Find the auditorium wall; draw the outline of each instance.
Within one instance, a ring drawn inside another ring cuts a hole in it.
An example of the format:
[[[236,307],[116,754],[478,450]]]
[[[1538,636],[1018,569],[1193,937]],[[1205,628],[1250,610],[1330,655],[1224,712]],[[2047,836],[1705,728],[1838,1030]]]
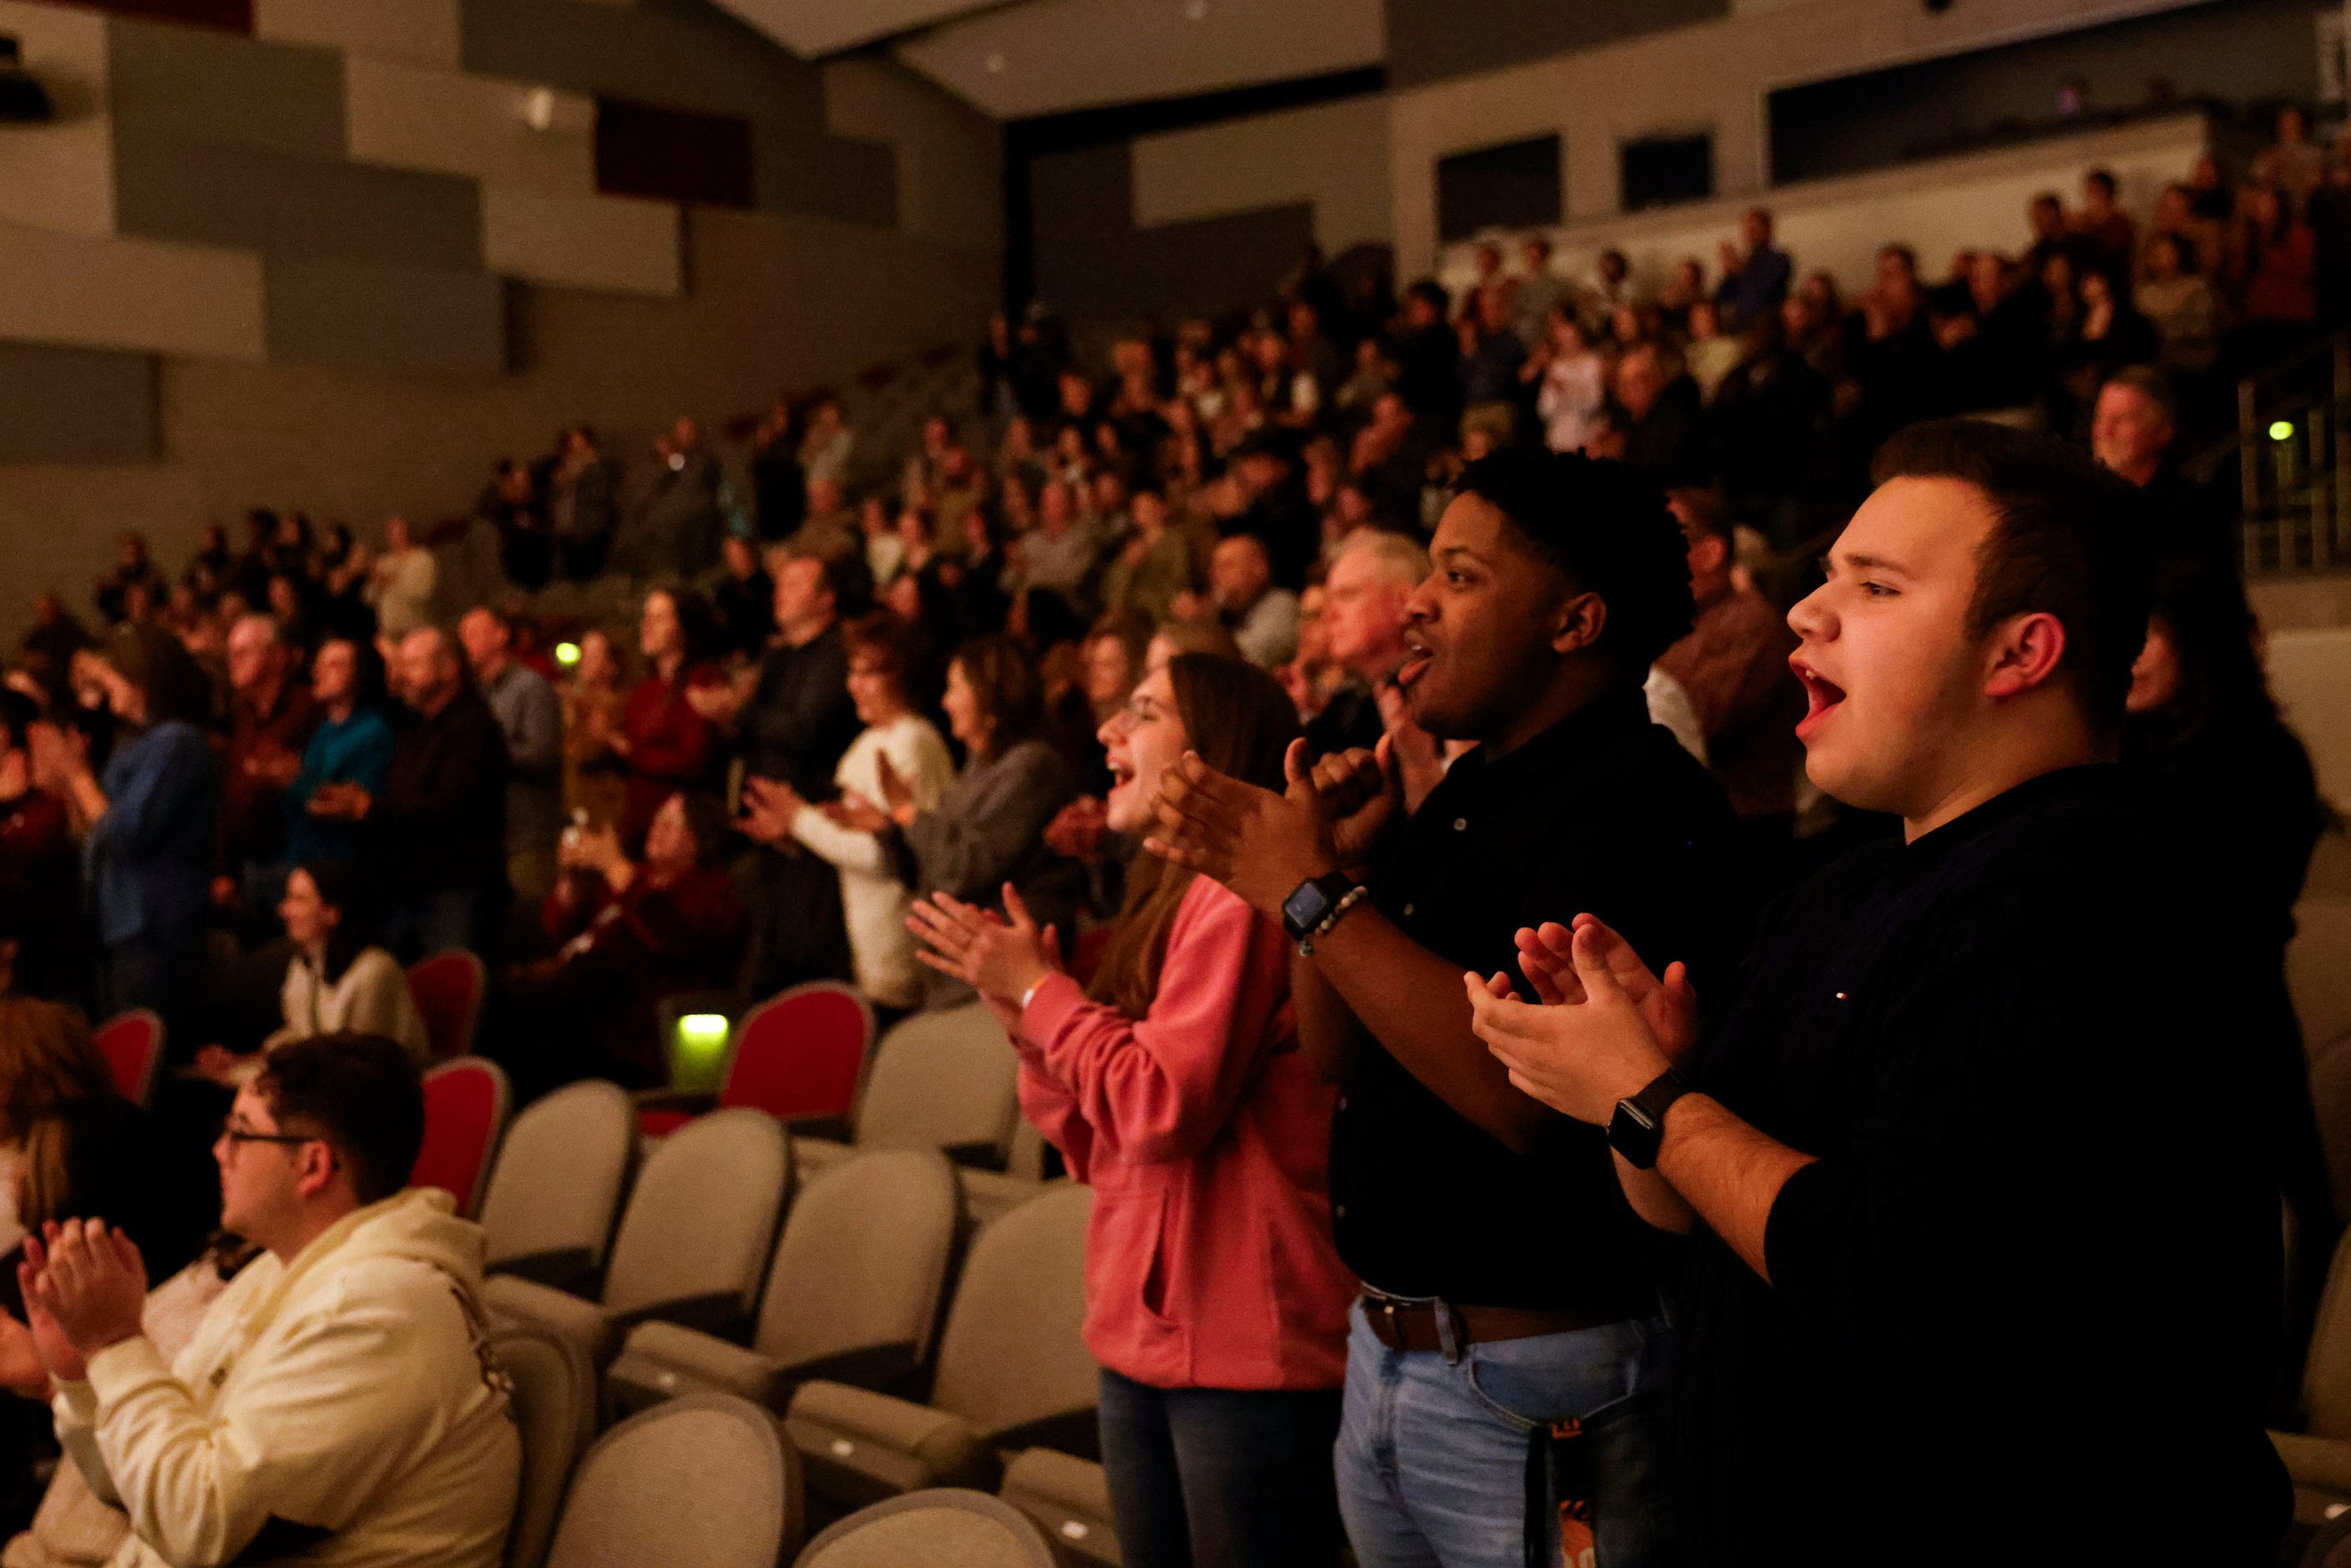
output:
[[[839,382],[872,366],[976,338],[996,299],[1001,249],[995,126],[914,73],[883,59],[806,66],[697,0],[614,6],[559,0],[256,0],[251,37],[0,0],[0,31],[25,37],[28,64],[64,90],[57,125],[0,134],[0,644],[14,641],[32,593],[53,584],[82,600],[123,527],[149,531],[167,564],[185,556],[204,523],[263,504],[374,527],[395,509],[432,521],[466,509],[497,456],[543,453],[559,424],[590,419],[632,456],[677,413],[721,425],[788,390]],[[601,193],[592,142],[599,95],[751,119],[757,180],[746,211]]]

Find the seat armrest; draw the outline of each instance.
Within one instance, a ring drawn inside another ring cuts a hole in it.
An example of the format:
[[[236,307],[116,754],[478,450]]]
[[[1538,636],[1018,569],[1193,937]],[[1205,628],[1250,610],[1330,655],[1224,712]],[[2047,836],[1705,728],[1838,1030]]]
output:
[[[483,1301],[491,1316],[511,1322],[523,1322],[545,1327],[575,1344],[596,1368],[603,1366],[618,1348],[617,1323],[597,1302],[511,1274],[492,1275],[484,1281]]]
[[[777,1410],[782,1409],[794,1385],[780,1364],[759,1353],[672,1322],[648,1320],[628,1330],[621,1351],[606,1375],[607,1385],[632,1412],[682,1394],[709,1390],[729,1393]]]
[[[800,1456],[811,1490],[853,1509],[912,1490],[944,1486],[991,1490],[1000,1470],[1000,1458],[968,1421],[946,1412],[835,1382],[815,1381],[803,1384],[792,1397],[785,1419],[785,1431]]]
[[[999,1495],[1041,1525],[1064,1558],[1113,1566],[1121,1562],[1105,1472],[1097,1463],[1048,1448],[1031,1448],[1014,1456],[1006,1468]]]

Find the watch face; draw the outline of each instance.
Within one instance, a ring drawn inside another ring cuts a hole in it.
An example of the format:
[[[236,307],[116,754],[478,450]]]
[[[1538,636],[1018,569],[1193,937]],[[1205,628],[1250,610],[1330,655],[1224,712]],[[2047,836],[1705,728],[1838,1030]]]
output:
[[[1321,887],[1311,882],[1298,887],[1281,906],[1285,922],[1294,932],[1312,929],[1328,912],[1331,902]]]

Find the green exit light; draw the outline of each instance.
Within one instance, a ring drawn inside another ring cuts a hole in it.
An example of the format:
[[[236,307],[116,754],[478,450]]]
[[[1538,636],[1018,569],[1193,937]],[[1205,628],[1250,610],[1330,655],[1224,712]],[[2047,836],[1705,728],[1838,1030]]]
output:
[[[581,649],[577,643],[566,641],[559,643],[554,650],[556,662],[560,665],[567,668],[576,665],[581,658]]]
[[[2268,428],[2268,434],[2273,442],[2284,443],[2292,440],[2295,433],[2295,427],[2290,421],[2279,420],[2272,423]]]
[[[683,1016],[677,1023],[678,1048],[682,1065],[712,1066],[724,1051],[730,1030],[729,1021],[725,1015],[711,1013],[695,1013]]]

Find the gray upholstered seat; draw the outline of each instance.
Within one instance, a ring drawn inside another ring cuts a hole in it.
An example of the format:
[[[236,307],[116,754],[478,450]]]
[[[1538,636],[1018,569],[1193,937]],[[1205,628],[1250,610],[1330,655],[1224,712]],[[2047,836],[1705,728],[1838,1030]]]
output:
[[[1007,1162],[1020,1119],[1017,1096],[1018,1059],[1001,1028],[983,1004],[976,1003],[913,1016],[897,1024],[880,1041],[857,1111],[853,1134],[854,1147],[925,1147],[940,1149],[956,1162],[1000,1170]],[[846,1159],[850,1146],[814,1139],[801,1140],[802,1165],[812,1172]]]
[[[780,1409],[799,1383],[817,1376],[878,1390],[898,1385],[923,1365],[930,1349],[959,1226],[960,1200],[953,1171],[935,1149],[885,1149],[862,1152],[806,1183],[793,1202],[768,1277],[759,1317],[748,1349],[669,1322],[644,1322],[632,1330],[606,1378],[607,1394],[622,1408],[635,1409],[695,1388],[717,1387]]]
[[[666,1403],[615,1426],[595,1443],[575,1470],[545,1568],[774,1568],[799,1536],[801,1514],[797,1469],[768,1413],[730,1395],[701,1394]]]
[[[794,1568],[1055,1568],[1053,1552],[1033,1522],[1015,1509],[981,1492],[936,1488],[886,1500],[842,1520],[822,1531],[799,1556]]]
[[[540,1568],[573,1468],[594,1430],[596,1398],[593,1370],[575,1343],[549,1329],[532,1324],[509,1324],[495,1330],[488,1338],[492,1353],[511,1378],[513,1405],[521,1438],[523,1459],[517,1512],[506,1554],[507,1568]]]
[[[635,1148],[635,1114],[626,1093],[610,1082],[584,1082],[557,1091],[528,1106],[508,1127],[480,1208],[488,1268],[564,1288],[591,1278],[603,1263]]]

